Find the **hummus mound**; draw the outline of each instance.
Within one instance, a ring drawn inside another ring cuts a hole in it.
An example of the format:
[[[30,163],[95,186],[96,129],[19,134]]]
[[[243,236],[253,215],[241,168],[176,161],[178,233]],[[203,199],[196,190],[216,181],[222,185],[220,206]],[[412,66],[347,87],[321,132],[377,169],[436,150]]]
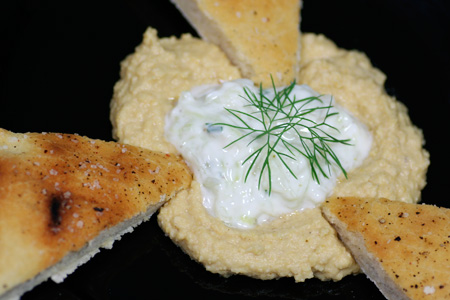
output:
[[[207,270],[224,275],[241,274],[256,278],[267,279],[282,277],[293,277],[298,283],[313,276],[323,280],[339,280],[346,275],[359,272],[359,268],[350,254],[338,239],[335,232],[322,216],[319,208],[309,209],[284,216],[274,221],[249,230],[230,228],[209,214],[203,206],[199,183],[194,181],[190,190],[180,193],[163,207],[158,215],[158,222],[169,237],[194,259],[203,264]],[[423,148],[423,139],[421,131],[412,125],[404,105],[387,95],[384,89],[385,75],[371,66],[367,57],[360,52],[343,50],[322,35],[302,34],[302,64],[298,82],[307,84],[320,93],[331,93],[338,102],[368,126],[373,136],[373,145],[370,153],[362,165],[348,174],[348,179],[340,178],[332,196],[382,197],[407,202],[419,202],[421,189],[425,186],[425,174],[429,163],[428,154]],[[179,94],[197,85],[239,78],[240,74],[217,47],[187,35],[180,38],[168,38],[158,39],[154,29],[147,29],[143,42],[122,64],[121,79],[115,86],[111,109],[111,117],[115,138],[122,142],[167,152],[177,151],[164,138],[164,117],[173,107]]]

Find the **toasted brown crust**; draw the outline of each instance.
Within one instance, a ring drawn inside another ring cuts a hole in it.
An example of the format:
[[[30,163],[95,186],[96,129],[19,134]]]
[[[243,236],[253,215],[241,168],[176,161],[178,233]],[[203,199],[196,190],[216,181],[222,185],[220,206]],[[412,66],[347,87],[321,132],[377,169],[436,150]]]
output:
[[[450,209],[441,208],[430,205],[411,204],[383,199],[340,198],[328,199],[322,208],[323,214],[333,225],[344,243],[352,253],[364,272],[373,280],[388,299],[450,299]]]
[[[71,251],[78,251],[102,231],[149,210],[155,210],[180,190],[189,186],[192,176],[187,166],[178,156],[155,152],[128,145],[91,139],[72,134],[39,133],[15,134],[0,128],[0,295],[14,286],[35,276],[40,272],[58,262]]]
[[[243,77],[251,79],[257,83],[261,82],[266,86],[271,86],[271,74],[277,86],[291,83],[296,77],[299,70],[300,54],[300,0],[176,0],[172,0],[204,40],[217,44],[224,51],[232,62],[239,67]]]

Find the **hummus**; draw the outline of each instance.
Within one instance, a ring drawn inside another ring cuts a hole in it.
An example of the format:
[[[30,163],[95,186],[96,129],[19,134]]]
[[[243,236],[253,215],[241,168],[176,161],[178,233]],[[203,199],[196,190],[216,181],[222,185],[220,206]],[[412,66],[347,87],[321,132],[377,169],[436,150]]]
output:
[[[194,181],[190,190],[180,193],[160,210],[157,221],[169,237],[194,259],[203,264],[209,271],[227,276],[234,274],[243,274],[254,278],[267,279],[282,277],[292,277],[299,282],[312,277],[324,280],[338,280],[349,274],[359,272],[359,268],[350,254],[339,241],[334,230],[321,215],[320,208],[313,208],[283,216],[275,220],[248,230],[228,227],[223,222],[209,214],[203,205],[199,184]],[[337,103],[343,106],[368,127],[373,137],[372,148],[361,166],[348,173],[348,180],[340,176],[332,196],[384,197],[405,202],[419,202],[421,189],[425,186],[425,174],[429,163],[428,154],[423,148],[423,139],[421,131],[412,125],[404,105],[385,93],[384,86],[385,75],[371,66],[367,57],[359,52],[340,49],[324,36],[312,34],[302,34],[302,64],[298,82],[309,86],[320,93],[333,95]],[[115,86],[111,109],[111,117],[115,138],[121,142],[166,152],[177,151],[164,139],[164,117],[173,108],[179,94],[195,86],[239,78],[240,74],[217,47],[187,35],[177,38],[158,39],[155,29],[147,29],[143,42],[122,64],[121,79]]]

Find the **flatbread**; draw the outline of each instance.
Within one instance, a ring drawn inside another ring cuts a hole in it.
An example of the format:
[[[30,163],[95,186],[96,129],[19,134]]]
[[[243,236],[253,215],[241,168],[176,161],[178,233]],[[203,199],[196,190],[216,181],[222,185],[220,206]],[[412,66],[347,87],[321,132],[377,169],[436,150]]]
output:
[[[323,214],[328,221],[334,226],[343,242],[348,248],[362,269],[388,299],[450,299],[450,209],[442,208],[430,205],[413,204],[380,199],[344,198],[340,197],[327,200],[322,208]]]
[[[158,208],[181,190],[189,187],[193,175],[178,155],[155,152],[128,145],[91,139],[74,134],[40,133],[19,134],[0,129],[0,293],[7,297],[20,294],[51,276],[56,281],[62,281],[66,275],[97,252],[99,247],[110,247],[113,241],[152,215]]]
[[[277,86],[289,84],[295,79],[299,71],[300,57],[300,17],[301,1],[297,0],[178,0],[172,0],[185,17],[193,26],[204,40],[216,44],[225,52],[232,63],[238,66],[243,77],[251,79],[258,84],[262,82],[265,87],[272,85],[270,75]]]

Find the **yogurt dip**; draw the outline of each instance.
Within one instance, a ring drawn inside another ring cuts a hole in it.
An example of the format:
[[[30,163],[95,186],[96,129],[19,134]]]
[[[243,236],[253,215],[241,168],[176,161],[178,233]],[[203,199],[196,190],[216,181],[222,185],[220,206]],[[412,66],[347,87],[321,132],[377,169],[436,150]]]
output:
[[[331,194],[339,176],[343,173],[359,166],[369,153],[372,139],[367,127],[334,101],[332,96],[319,94],[306,85],[291,85],[287,87],[260,90],[253,82],[247,79],[240,79],[219,84],[198,86],[181,94],[177,104],[166,119],[166,139],[173,144],[189,164],[202,188],[203,204],[211,214],[230,226],[240,228],[252,228],[282,215],[318,206]]]

